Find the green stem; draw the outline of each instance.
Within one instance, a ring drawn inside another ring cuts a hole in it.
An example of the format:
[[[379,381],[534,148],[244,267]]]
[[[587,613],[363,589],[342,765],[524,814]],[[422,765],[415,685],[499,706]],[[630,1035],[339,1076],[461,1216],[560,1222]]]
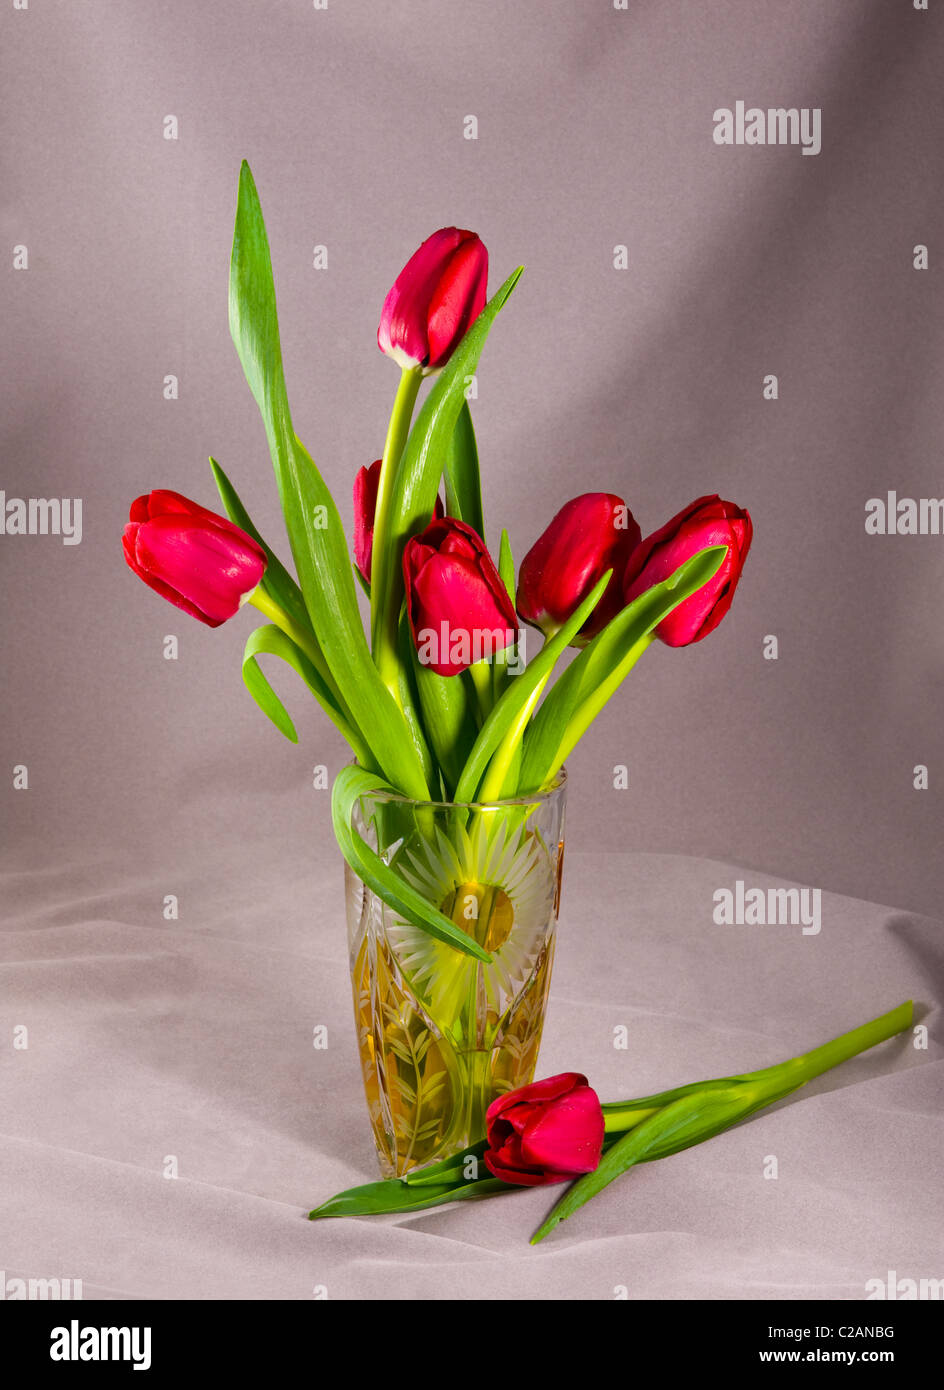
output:
[[[910,1000],[893,1010],[856,1029],[850,1031],[811,1051],[767,1069],[730,1078],[735,1081],[759,1082],[764,1093],[786,1094],[836,1066],[894,1036],[913,1023],[913,1006]],[[785,1082],[787,1090],[781,1089]]]
[[[607,1134],[625,1132],[657,1112],[659,1107],[645,1107],[631,1102],[624,1105],[606,1105],[602,1107],[604,1114],[604,1129]]]
[[[326,681],[333,692],[337,689],[317,640],[280,607],[260,585],[249,597],[248,602],[289,637],[309,659]]]
[[[668,1156],[718,1135],[755,1112],[789,1095],[819,1075],[890,1038],[910,1026],[913,1016],[912,1001],[907,1001],[895,1009],[811,1051],[764,1070],[709,1081],[647,1098],[645,1102],[663,1101],[646,1120],[640,1119],[606,1150],[596,1170],[581,1177],[567,1191],[532,1238],[534,1245],[621,1174],[637,1164]]]
[[[491,670],[488,662],[484,660],[472,664],[467,668],[469,676],[475,691],[477,704],[481,722],[484,723],[492,707],[492,693]]]
[[[755,1099],[763,1098],[763,1104],[769,1104],[854,1056],[894,1036],[912,1023],[912,1005],[909,1001],[888,1013],[813,1050],[763,1070],[691,1084],[672,1091],[622,1102],[609,1102],[602,1105],[606,1134],[619,1134],[634,1128],[680,1097],[700,1091],[719,1090],[737,1083],[745,1083],[755,1090]]]
[[[421,368],[403,368],[388,427],[382,458],[382,464],[375,511],[372,547],[371,620],[371,639],[373,655],[382,679],[399,704],[397,669],[397,632],[403,580],[397,572],[396,557],[390,554],[389,527],[396,472],[409,434],[413,411],[422,380]]]

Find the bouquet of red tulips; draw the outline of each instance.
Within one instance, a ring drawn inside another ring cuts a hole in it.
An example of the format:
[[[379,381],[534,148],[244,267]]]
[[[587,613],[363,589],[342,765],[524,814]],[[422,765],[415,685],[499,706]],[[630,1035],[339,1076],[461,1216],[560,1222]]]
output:
[[[700,498],[646,538],[623,498],[604,491],[575,496],[558,511],[515,570],[508,534],[502,530],[496,564],[486,544],[477,448],[465,391],[487,337],[522,274],[519,268],[487,299],[488,253],[477,235],[451,227],[430,235],[406,264],[383,303],[377,343],[402,371],[381,457],[354,478],[353,560],[335,501],[293,427],[283,371],[269,249],[255,183],[242,165],[230,280],[230,328],[266,429],[292,556],[294,575],[260,535],[219,463],[211,462],[225,517],[170,491],[154,491],[134,502],[123,540],[127,563],[158,594],[213,628],[250,603],[266,618],[247,640],[242,673],[250,693],[283,735],[295,741],[295,727],[259,665],[260,657],[279,657],[294,669],[351,748],[355,760],[335,778],[332,820],[348,869],[348,913],[355,1010],[368,1105],[386,1181],[340,1194],[312,1216],[407,1210],[519,1187],[576,1179],[539,1237],[628,1167],[707,1139],[840,1061],[908,1026],[911,1004],[784,1065],[603,1107],[584,1078],[573,1072],[532,1085],[550,974],[563,848],[563,762],[654,639],[674,648],[699,642],[717,626],[731,605],[753,534],[748,513],[714,495]],[[544,637],[531,659],[519,619]],[[367,631],[362,622],[357,581],[370,604]],[[431,388],[415,411],[424,379]]]
[[[335,778],[332,823],[348,868],[351,966],[365,1088],[384,1172],[400,1175],[482,1138],[488,1105],[533,1076],[549,982],[563,848],[563,764],[584,733],[655,638],[672,648],[699,642],[718,625],[732,601],[753,536],[748,513],[716,496],[701,497],[645,539],[626,501],[611,492],[586,493],[565,503],[529,550],[516,574],[507,530],[501,532],[496,563],[486,544],[479,465],[466,390],[489,332],[520,278],[520,267],[487,299],[488,255],[478,235],[452,227],[436,231],[412,255],[385,298],[378,331],[379,347],[401,370],[382,455],[354,478],[353,558],[336,503],[293,427],[283,369],[268,241],[253,175],[242,165],[231,265],[229,306],[232,337],[265,426],[293,561],[293,573],[260,534],[219,463],[210,462],[226,515],[219,515],[172,491],[157,490],[135,500],[123,540],[127,563],[158,594],[213,628],[250,603],[267,621],[250,633],[242,662],[245,686],[282,734],[296,741],[295,727],[259,663],[276,656],[292,667],[349,745],[355,760]],[[537,653],[528,653],[528,627],[544,638]],[[369,602],[369,624],[362,623],[358,582]]]
[[[260,655],[278,656],[295,670],[348,743],[357,761],[336,779],[332,806],[341,850],[357,873],[420,929],[482,959],[472,935],[425,902],[351,828],[351,806],[368,791],[392,792],[423,802],[485,803],[536,794],[551,786],[574,746],[655,637],[673,648],[699,642],[719,624],[732,600],[753,535],[748,513],[716,496],[701,497],[646,539],[625,501],[610,493],[588,493],[566,502],[527,554],[516,577],[508,535],[502,530],[497,564],[486,547],[478,459],[466,388],[493,323],[519,281],[519,267],[487,301],[488,252],[477,235],[450,227],[430,235],[407,263],[385,299],[378,332],[378,345],[402,370],[382,455],[354,479],[353,569],[339,510],[313,461],[294,432],[283,372],[269,249],[259,200],[249,166],[242,164],[230,279],[230,327],[238,353],[265,424],[295,569],[293,577],[255,527],[220,464],[210,460],[226,518],[166,489],[136,499],[123,537],[126,562],[158,594],[213,628],[250,603],[268,620],[247,639],[242,675],[256,702],[285,736],[296,741],[295,727],[259,666]],[[544,634],[543,647],[529,662],[519,618]],[[362,628],[354,574],[370,600],[369,634]],[[552,676],[569,646],[579,651],[553,685]],[[418,393],[427,376],[433,385],[413,422]]]

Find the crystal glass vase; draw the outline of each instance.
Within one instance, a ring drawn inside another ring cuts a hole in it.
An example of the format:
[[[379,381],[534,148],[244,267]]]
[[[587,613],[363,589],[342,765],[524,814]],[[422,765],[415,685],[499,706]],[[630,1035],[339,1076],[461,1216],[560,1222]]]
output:
[[[390,793],[365,795],[355,806],[352,823],[359,834],[420,893],[491,953],[492,963],[485,964],[405,921],[346,867],[346,901],[356,1029],[367,1102],[383,1176],[398,1176],[457,1152],[484,1137],[485,1111],[496,1096],[530,1082],[536,1065],[550,982],[562,870],[565,779],[563,771],[548,793],[486,805],[416,802]]]

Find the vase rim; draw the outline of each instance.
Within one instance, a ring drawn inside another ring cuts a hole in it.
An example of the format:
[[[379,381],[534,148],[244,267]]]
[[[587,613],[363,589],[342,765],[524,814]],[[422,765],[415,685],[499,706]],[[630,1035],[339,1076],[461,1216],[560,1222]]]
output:
[[[483,802],[479,801],[459,802],[421,799],[412,798],[394,790],[377,790],[364,793],[362,799],[420,807],[436,810],[461,809],[499,809],[525,805],[537,805],[547,802],[565,789],[567,781],[567,767],[562,767],[556,774],[552,783],[546,790],[532,793],[526,793],[513,797]]]

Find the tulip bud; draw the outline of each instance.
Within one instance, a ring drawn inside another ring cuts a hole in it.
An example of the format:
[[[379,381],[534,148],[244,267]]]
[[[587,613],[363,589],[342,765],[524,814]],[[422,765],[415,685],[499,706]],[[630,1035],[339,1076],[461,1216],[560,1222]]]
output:
[[[521,562],[516,602],[520,617],[550,636],[567,620],[610,568],[614,572],[604,594],[572,645],[583,646],[623,607],[622,574],[641,537],[639,525],[620,497],[604,493],[586,493],[565,504]]]
[[[362,467],[356,475],[353,490],[354,524],[354,555],[357,568],[365,581],[370,582],[374,521],[382,464],[382,459],[377,459],[368,467]]]
[[[437,231],[425,241],[406,264],[385,299],[378,331],[379,348],[404,368],[422,367],[426,375],[442,367],[485,305],[489,253],[476,234],[452,227]]]
[[[603,1112],[597,1095],[582,1074],[564,1073],[514,1090],[494,1100],[486,1112],[487,1147],[483,1161],[494,1176],[510,1184],[532,1186],[560,1183],[595,1170],[599,1165],[605,1132]]]
[[[377,459],[368,467],[362,467],[355,478],[353,493],[354,515],[354,553],[356,566],[366,582],[370,584],[375,512],[383,460]],[[439,519],[445,514],[441,498],[437,495],[434,514]]]
[[[517,618],[503,582],[483,542],[473,528],[456,519],[447,517],[432,521],[423,532],[409,540],[404,550],[403,566],[407,611],[413,639],[420,662],[442,676],[457,675],[475,662],[489,658],[516,642]]]
[[[213,628],[233,616],[259,585],[267,565],[266,553],[258,543],[233,523],[171,490],[156,490],[135,500],[131,507],[129,523],[124,528],[123,545],[126,562],[145,583],[177,607]]]
[[[752,539],[753,529],[749,514],[716,494],[697,499],[642,542],[630,558],[624,577],[624,596],[627,603],[649,588],[664,580],[688,559],[707,547],[723,544],[728,546],[727,555],[711,580],[669,614],[656,628],[656,635],[669,646],[678,647],[700,641],[718,626],[731,604]]]

